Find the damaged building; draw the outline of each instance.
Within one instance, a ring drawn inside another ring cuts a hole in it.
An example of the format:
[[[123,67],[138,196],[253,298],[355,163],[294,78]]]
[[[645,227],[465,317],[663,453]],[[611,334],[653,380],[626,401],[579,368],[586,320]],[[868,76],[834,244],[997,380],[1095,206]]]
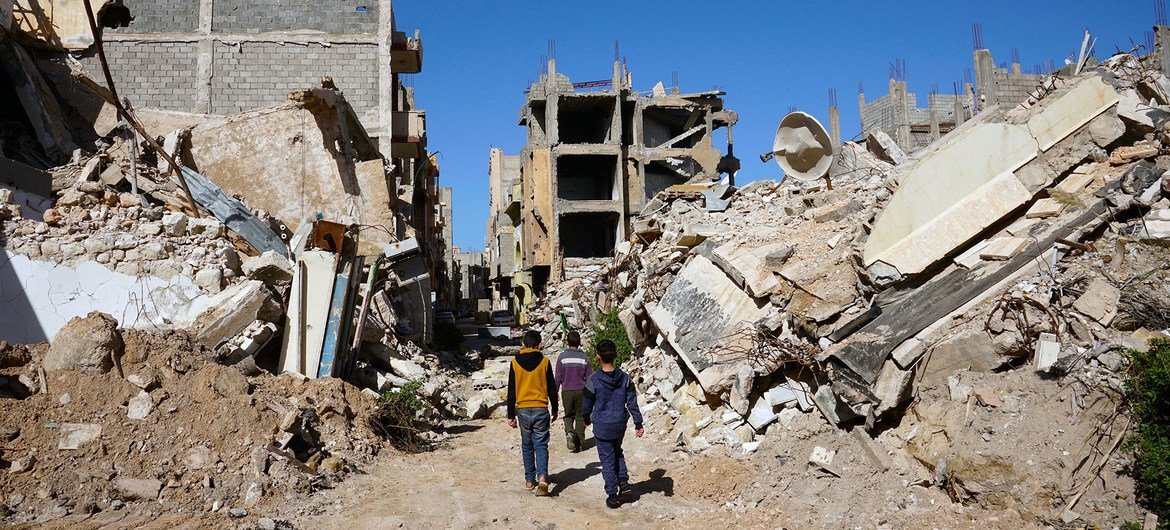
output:
[[[505,222],[499,212],[509,213],[512,223],[512,239],[520,251],[514,255],[510,284],[521,317],[533,298],[543,292],[546,283],[592,271],[610,259],[618,243],[626,239],[632,218],[662,193],[695,193],[686,185],[718,181],[721,174],[733,174],[739,165],[732,152],[731,129],[739,117],[723,106],[722,92],[680,93],[676,86],[667,91],[659,82],[648,95],[633,90],[632,75],[621,62],[615,62],[612,79],[577,83],[557,71],[555,61],[549,61],[547,73],[529,87],[518,123],[527,129],[527,142],[520,154],[519,195],[509,195],[505,187],[515,173],[508,174],[508,157],[492,152],[494,196],[502,208],[493,208],[494,237],[498,239]],[[495,259],[505,252],[501,249],[492,252]],[[726,150],[719,148],[724,133]]]
[[[17,317],[0,323],[0,339],[23,343],[51,339],[70,318],[98,311],[119,316],[120,326],[145,329],[197,327],[219,305],[267,298],[249,282],[256,273],[278,283],[289,282],[280,268],[304,275],[289,295],[273,297],[291,310],[288,320],[269,309],[228,325],[206,345],[219,348],[251,324],[283,331],[308,317],[295,308],[309,302],[301,285],[321,281],[328,299],[333,292],[334,275],[342,272],[355,289],[378,256],[385,256],[381,275],[394,275],[388,302],[399,315],[390,324],[401,336],[429,340],[436,284],[445,286],[451,265],[450,190],[437,187],[438,169],[426,148],[425,118],[398,75],[421,71],[421,45],[394,29],[390,2],[323,17],[331,7],[304,4],[296,8],[323,16],[250,17],[260,6],[195,3],[187,13],[156,2],[101,2],[93,13],[94,33],[83,3],[6,2],[0,54],[6,89],[19,104],[7,108],[2,183],[21,214],[5,223],[3,282],[7,312]],[[335,256],[321,267],[300,261],[306,247]],[[258,273],[244,265],[258,254],[270,263]],[[42,285],[59,285],[46,296],[30,296]],[[29,222],[48,226],[26,234]],[[286,350],[295,333],[283,333]],[[368,257],[363,266],[349,258]]]
[[[858,96],[860,113],[861,135],[864,139],[878,131],[889,137],[903,152],[923,148],[960,125],[979,111],[992,106],[1011,106],[1027,100],[1045,79],[1045,75],[1023,72],[1016,53],[1011,64],[996,65],[989,49],[979,48],[973,54],[974,81],[954,86],[956,94],[946,94],[933,91],[928,94],[926,107],[917,107],[917,94],[909,92],[902,61],[892,71],[887,94],[867,102],[864,91],[860,90]],[[884,141],[884,138],[874,138],[872,142]]]

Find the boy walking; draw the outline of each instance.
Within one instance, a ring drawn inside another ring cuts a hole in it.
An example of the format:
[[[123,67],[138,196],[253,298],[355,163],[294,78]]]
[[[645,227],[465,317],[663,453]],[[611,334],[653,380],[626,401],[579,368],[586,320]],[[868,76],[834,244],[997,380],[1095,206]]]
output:
[[[577,331],[570,331],[566,338],[568,347],[558,357],[555,367],[555,384],[560,388],[564,413],[564,422],[567,448],[574,453],[579,452],[585,438],[585,420],[582,415],[583,393],[586,383],[592,372],[592,368],[584,352],[580,349],[581,337]]]
[[[622,504],[618,494],[629,494],[629,478],[622,446],[628,419],[633,418],[636,437],[642,437],[644,430],[635,387],[629,376],[614,365],[618,350],[612,341],[603,340],[596,346],[600,369],[589,378],[584,391],[583,413],[587,424],[592,423],[607,496],[606,505],[610,508],[617,508]]]
[[[522,455],[525,474],[525,490],[535,490],[536,497],[549,495],[548,472],[548,443],[551,423],[557,419],[556,385],[552,366],[540,350],[541,337],[538,332],[531,330],[523,335],[521,352],[511,362],[508,381],[507,412],[509,427],[521,429]],[[551,406],[551,419],[548,411]]]

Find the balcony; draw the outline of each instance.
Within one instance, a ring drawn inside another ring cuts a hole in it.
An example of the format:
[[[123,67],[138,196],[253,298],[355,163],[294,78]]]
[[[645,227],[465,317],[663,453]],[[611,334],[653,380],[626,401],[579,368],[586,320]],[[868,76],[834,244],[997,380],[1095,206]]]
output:
[[[391,72],[398,74],[414,74],[422,71],[422,46],[419,31],[415,30],[413,38],[407,37],[404,32],[394,32],[391,44]]]
[[[416,159],[424,156],[426,148],[426,124],[425,111],[400,111],[393,113],[391,123],[391,157],[398,158]]]

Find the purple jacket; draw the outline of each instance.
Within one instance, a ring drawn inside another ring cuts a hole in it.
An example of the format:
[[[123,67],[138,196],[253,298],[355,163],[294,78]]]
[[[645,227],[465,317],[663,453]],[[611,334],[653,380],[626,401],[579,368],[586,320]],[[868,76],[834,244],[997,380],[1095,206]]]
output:
[[[591,366],[584,352],[574,348],[567,348],[559,355],[555,365],[555,382],[562,391],[579,391],[583,390],[588,379],[592,372]]]

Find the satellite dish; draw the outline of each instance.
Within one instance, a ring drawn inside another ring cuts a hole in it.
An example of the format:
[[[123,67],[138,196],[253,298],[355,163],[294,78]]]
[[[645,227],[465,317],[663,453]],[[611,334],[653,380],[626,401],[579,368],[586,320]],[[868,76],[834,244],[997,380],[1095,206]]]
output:
[[[823,178],[827,173],[832,163],[833,149],[830,137],[825,129],[816,118],[806,113],[797,111],[788,114],[781,120],[774,139],[773,152],[775,159],[786,175],[801,181],[810,182]]]

